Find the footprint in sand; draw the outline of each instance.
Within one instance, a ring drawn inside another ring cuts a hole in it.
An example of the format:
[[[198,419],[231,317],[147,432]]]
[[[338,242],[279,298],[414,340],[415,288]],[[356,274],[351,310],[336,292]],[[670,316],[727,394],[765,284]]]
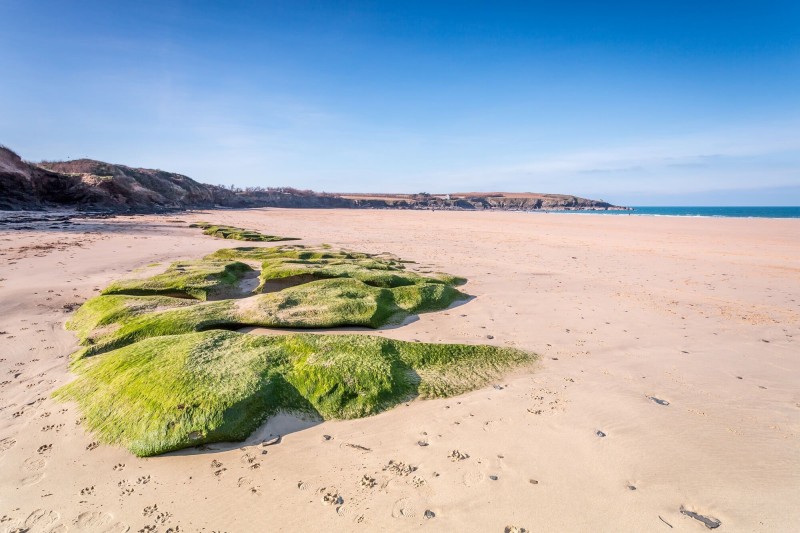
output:
[[[464,474],[463,480],[463,484],[467,486],[473,486],[477,485],[481,483],[485,480],[485,474],[479,471],[471,471]]]
[[[326,505],[340,506],[344,503],[344,499],[334,489],[325,493],[322,497],[322,503]]]
[[[78,531],[83,531],[93,533],[125,533],[131,529],[127,524],[120,522],[114,522],[113,516],[110,513],[102,511],[92,511],[82,513],[73,521],[73,525],[77,528]]]
[[[394,460],[390,460],[387,465],[383,467],[383,471],[389,471],[389,472],[399,476],[407,476],[417,470],[417,466],[408,465],[402,462],[398,462]]]
[[[5,438],[1,440],[0,441],[0,453],[4,452],[8,450],[13,447],[16,443],[16,440],[12,438]]]
[[[450,453],[448,457],[452,460],[450,461],[457,462],[462,461],[469,458],[469,455],[465,453],[460,452],[459,450],[455,449]]]
[[[60,518],[59,513],[50,510],[38,509],[30,514],[26,519],[21,530],[28,533],[49,532],[53,530]]]
[[[257,461],[257,457],[247,451],[240,459],[242,463],[246,465],[249,469],[254,470],[260,468],[261,464]],[[265,449],[262,453],[266,453]]]
[[[120,489],[120,496],[129,496],[133,494],[135,490],[130,484],[127,480],[121,480],[117,485]]]
[[[348,506],[344,505],[338,505],[335,510],[337,514],[338,515],[345,518],[352,515],[352,512]]]
[[[43,469],[47,465],[47,460],[43,458],[35,457],[31,457],[22,462],[22,467],[23,471],[30,472],[37,472]]]
[[[25,530],[22,526],[21,520],[3,515],[0,519],[0,533],[18,533]]]
[[[39,472],[26,477],[21,480],[21,486],[29,486],[35,484],[43,480],[46,474]]]
[[[414,496],[400,498],[393,503],[392,513],[392,517],[400,519],[401,518],[418,518],[416,517],[428,518],[426,509],[428,509],[426,502],[422,497]],[[436,514],[431,512],[434,516]]]
[[[392,517],[397,518],[414,518],[418,513],[417,509],[413,505],[410,498],[401,498],[394,503],[392,510]]]

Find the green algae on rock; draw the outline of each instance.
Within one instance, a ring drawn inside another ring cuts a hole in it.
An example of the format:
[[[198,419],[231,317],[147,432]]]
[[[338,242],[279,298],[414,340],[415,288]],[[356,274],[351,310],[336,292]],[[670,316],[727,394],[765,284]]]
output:
[[[79,378],[58,390],[57,398],[78,401],[88,426],[104,442],[124,444],[136,455],[148,456],[209,442],[244,440],[268,417],[279,412],[307,413],[326,419],[356,418],[371,415],[414,397],[428,398],[449,396],[479,387],[509,368],[531,361],[525,352],[499,347],[405,342],[368,335],[297,334],[259,336],[227,331],[207,331],[195,333],[154,337],[79,363]]]
[[[118,294],[137,295],[161,295],[202,300],[212,299],[227,295],[235,291],[236,284],[248,273],[254,271],[251,267],[244,263],[232,261],[219,261],[199,260],[197,261],[179,261],[171,264],[164,273],[143,279],[131,279],[114,282],[100,293],[104,295]]]
[[[72,366],[79,378],[55,392],[58,398],[78,401],[88,426],[105,442],[122,444],[138,455],[152,455],[209,442],[244,439],[266,418],[281,411],[304,412],[326,419],[368,416],[413,397],[445,397],[479,387],[508,369],[532,362],[533,355],[510,348],[453,344],[410,343],[373,336],[293,333],[269,336],[245,335],[234,330],[249,326],[281,328],[376,327],[400,323],[413,314],[444,309],[467,296],[454,287],[466,280],[445,274],[427,275],[406,271],[402,261],[392,257],[298,246],[282,246],[274,248],[237,248],[221,250],[198,261],[181,261],[171,264],[164,273],[147,278],[115,282],[100,295],[86,302],[66,325],[77,332],[82,348],[73,355]],[[260,285],[251,291],[242,290],[242,279],[255,281],[256,271],[246,263],[261,264]]]
[[[299,240],[294,238],[270,235],[266,235],[256,231],[247,229],[224,225],[218,225],[205,222],[190,223],[190,227],[203,229],[203,234],[225,239],[232,239],[244,241],[265,242],[269,242]]]

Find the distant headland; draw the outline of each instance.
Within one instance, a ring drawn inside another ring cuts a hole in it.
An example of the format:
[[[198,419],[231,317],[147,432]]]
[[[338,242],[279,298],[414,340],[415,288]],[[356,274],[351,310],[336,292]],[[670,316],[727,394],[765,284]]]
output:
[[[83,211],[93,211],[142,213],[207,208],[249,208],[254,207],[410,209],[556,211],[628,210],[604,201],[559,194],[491,192],[394,194],[338,193],[317,192],[286,187],[249,187],[244,189],[199,183],[188,176],[160,170],[137,168],[87,159],[33,163],[25,161],[12,150],[0,145],[0,210],[35,210],[53,208],[73,208]]]

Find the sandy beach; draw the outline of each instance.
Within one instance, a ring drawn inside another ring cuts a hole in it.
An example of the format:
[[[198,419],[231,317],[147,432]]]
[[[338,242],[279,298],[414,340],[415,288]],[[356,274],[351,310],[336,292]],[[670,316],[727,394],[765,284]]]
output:
[[[0,228],[0,532],[250,531],[522,531],[706,531],[706,526],[691,514],[720,520],[719,531],[791,531],[800,529],[800,219],[729,219],[478,212],[254,209],[74,220],[69,224],[29,223],[25,229]],[[110,283],[148,265],[185,259],[244,244],[206,236],[187,224],[202,220],[233,225],[369,253],[388,252],[417,263],[408,267],[448,272],[469,279],[463,290],[476,298],[446,311],[426,314],[403,326],[368,332],[397,339],[510,346],[540,354],[534,369],[516,372],[483,389],[450,399],[414,401],[370,418],[322,423],[276,416],[244,443],[218,444],[140,460],[124,449],[101,444],[81,426],[77,405],[52,400],[53,390],[75,378],[66,365],[78,339],[63,327],[73,309]],[[262,441],[278,434],[281,441],[264,447]]]

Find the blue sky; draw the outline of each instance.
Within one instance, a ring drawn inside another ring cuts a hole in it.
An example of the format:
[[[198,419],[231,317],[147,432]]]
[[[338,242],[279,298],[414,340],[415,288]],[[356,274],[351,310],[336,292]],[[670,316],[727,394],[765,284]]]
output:
[[[505,190],[568,193],[631,205],[800,204],[800,2],[534,2],[151,2],[0,1],[0,141],[30,160],[89,157],[106,161],[176,171],[208,183],[297,187],[328,191],[436,192]]]

